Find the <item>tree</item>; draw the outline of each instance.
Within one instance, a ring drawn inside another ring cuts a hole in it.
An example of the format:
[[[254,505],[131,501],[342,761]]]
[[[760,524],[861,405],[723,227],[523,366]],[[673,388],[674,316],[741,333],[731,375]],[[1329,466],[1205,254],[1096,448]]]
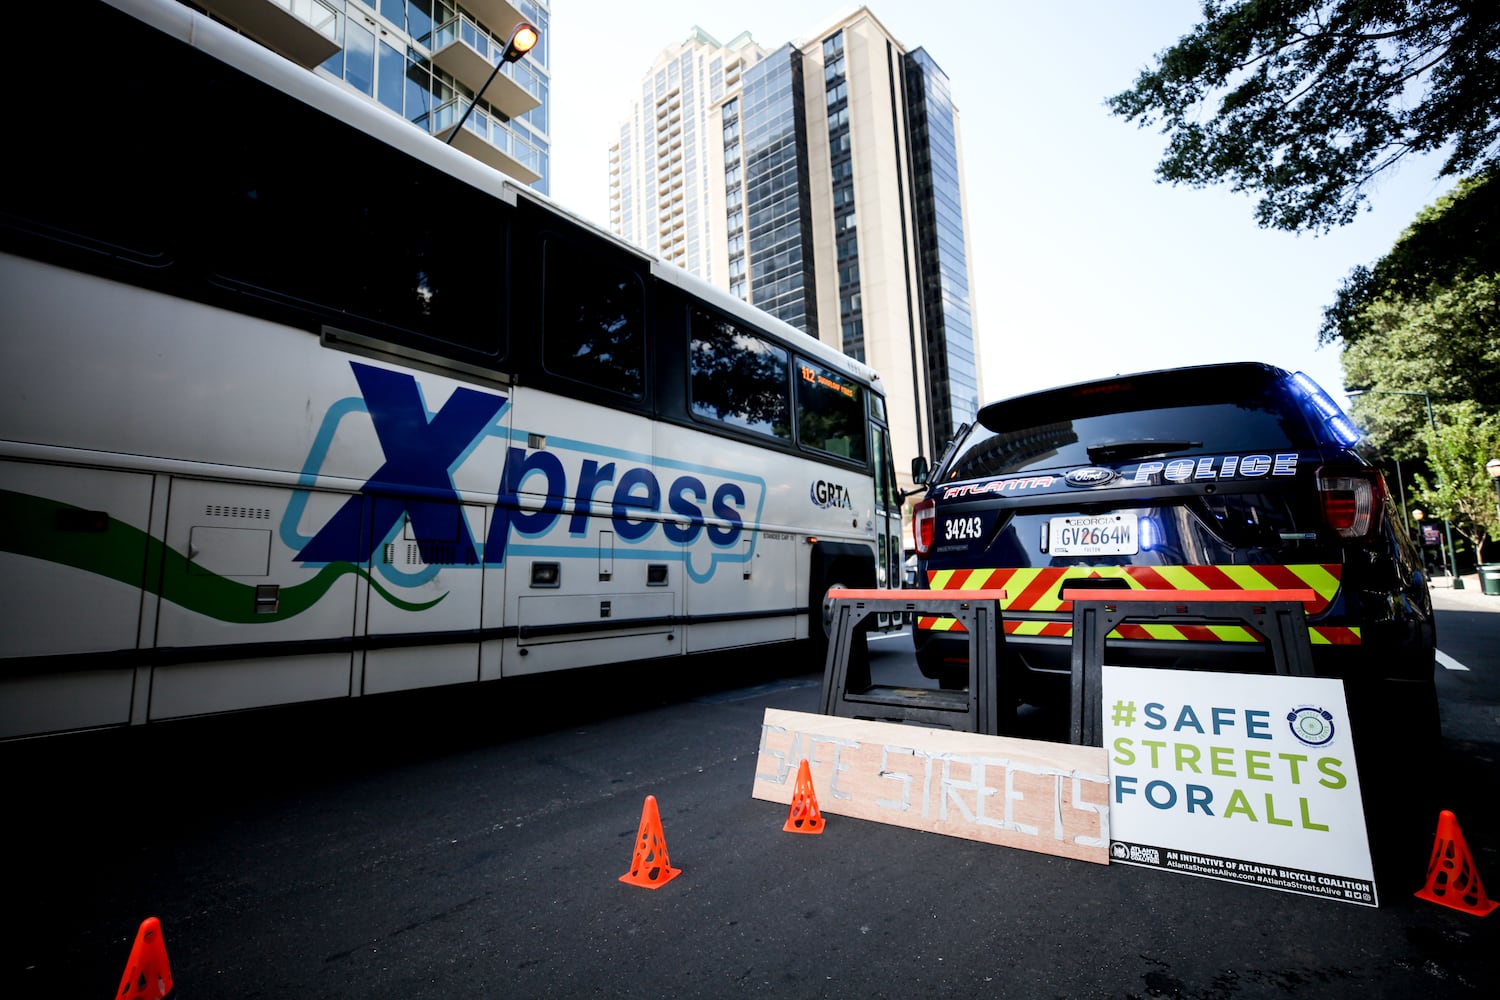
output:
[[[1343,341],[1341,360],[1348,385],[1376,390],[1355,399],[1354,415],[1371,445],[1392,458],[1404,461],[1422,456],[1419,440],[1429,421],[1423,407],[1390,391],[1427,391],[1440,416],[1457,401],[1474,401],[1484,413],[1500,410],[1500,262],[1500,181],[1487,176],[1467,180],[1419,214],[1386,256],[1369,268],[1357,267],[1345,281],[1335,305],[1326,310],[1320,342]]]
[[[1156,67],[1142,71],[1133,87],[1107,100],[1112,112],[1143,127],[1159,123],[1170,142],[1156,172],[1160,180],[1200,187],[1223,182],[1261,197],[1255,213],[1259,225],[1292,231],[1329,230],[1353,219],[1375,181],[1409,155],[1447,151],[1438,175],[1460,177],[1500,166],[1500,3],[1465,0],[1203,0],[1203,22],[1156,58]]]
[[[1335,304],[1326,309],[1318,340],[1324,344],[1339,340],[1350,346],[1372,333],[1388,328],[1364,314],[1368,307],[1384,298],[1403,301],[1418,300],[1436,289],[1449,288],[1500,273],[1500,182],[1490,172],[1460,181],[1453,190],[1422,210],[1385,256],[1371,268],[1356,266],[1340,287]]]
[[[1486,461],[1500,455],[1500,416],[1483,414],[1474,403],[1468,401],[1454,405],[1449,412],[1449,420],[1423,435],[1435,479],[1431,484],[1422,474],[1415,475],[1414,502],[1428,509],[1433,516],[1443,519],[1473,544],[1482,556],[1500,540],[1500,520],[1497,516],[1495,486],[1484,467]]]

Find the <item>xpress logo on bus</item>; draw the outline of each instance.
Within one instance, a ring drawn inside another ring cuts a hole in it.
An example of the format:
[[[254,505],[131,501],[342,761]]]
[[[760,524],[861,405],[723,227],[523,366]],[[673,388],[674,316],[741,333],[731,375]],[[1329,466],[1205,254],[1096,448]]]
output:
[[[414,376],[350,362],[362,396],[343,400],[329,408],[302,472],[302,483],[309,486],[323,467],[344,419],[355,413],[367,412],[385,461],[311,537],[297,531],[309,493],[300,489],[282,521],[282,538],[304,564],[365,563],[409,521],[413,537],[456,539],[454,566],[503,565],[508,553],[555,556],[582,554],[568,540],[586,538],[593,518],[609,518],[611,531],[628,547],[616,557],[657,558],[689,548],[687,573],[697,581],[709,579],[719,561],[744,561],[754,553],[734,550],[744,535],[745,517],[759,518],[766,490],[762,479],[699,464],[656,459],[655,468],[671,468],[675,475],[665,483],[653,469],[652,457],[582,441],[550,440],[551,447],[535,450],[508,444],[529,437],[524,431],[508,431],[499,421],[509,398],[460,386],[436,413],[429,413]],[[451,474],[494,438],[506,446],[490,526],[482,542],[472,536]],[[436,574],[436,566],[420,579],[381,566],[382,571],[408,585]],[[700,557],[700,541],[709,544],[707,560]]]

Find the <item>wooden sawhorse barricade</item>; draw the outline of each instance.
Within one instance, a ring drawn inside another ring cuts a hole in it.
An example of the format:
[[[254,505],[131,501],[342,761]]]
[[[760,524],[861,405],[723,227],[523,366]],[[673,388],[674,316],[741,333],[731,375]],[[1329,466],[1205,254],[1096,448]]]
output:
[[[1101,747],[1103,738],[1102,671],[1106,636],[1123,622],[1141,620],[1170,625],[1244,624],[1261,637],[1281,675],[1313,676],[1313,667],[1304,606],[1316,596],[1311,589],[1260,591],[1108,590],[1065,587],[1061,596],[1073,604],[1071,703],[1071,744]]]
[[[1003,642],[1000,605],[1005,596],[1004,590],[948,591],[914,590],[829,590],[834,612],[822,691],[822,715],[892,722],[908,722],[998,736],[999,717],[996,686],[999,649]],[[957,618],[969,637],[968,690],[950,690],[871,685],[867,661],[857,654],[862,650],[867,616],[878,613],[919,613]]]

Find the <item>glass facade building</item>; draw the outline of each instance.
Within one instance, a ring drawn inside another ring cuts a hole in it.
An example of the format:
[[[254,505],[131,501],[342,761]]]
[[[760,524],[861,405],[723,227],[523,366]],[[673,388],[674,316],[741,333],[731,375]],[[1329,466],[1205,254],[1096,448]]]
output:
[[[813,336],[818,336],[817,314],[810,307],[816,302],[811,201],[801,52],[787,45],[746,72],[739,111],[743,164],[729,161],[726,149],[726,191],[733,176],[740,176],[747,230],[751,299],[755,305]]]
[[[919,48],[906,56],[906,92],[911,153],[912,186],[925,345],[935,447],[947,441],[961,424],[972,421],[977,413],[979,391],[973,329],[955,113],[947,77],[926,52]]]
[[[194,5],[299,63],[333,79],[502,172],[547,194],[549,188],[550,4],[545,0],[326,0],[202,0]],[[524,20],[538,29],[539,39],[534,48],[517,62],[503,63],[501,56],[516,25]]]
[[[841,350],[853,357],[864,361],[865,352],[860,285],[859,248],[849,118],[850,114],[843,33],[839,30],[823,42],[824,89],[829,157],[829,175],[832,193],[835,252],[837,265]]]

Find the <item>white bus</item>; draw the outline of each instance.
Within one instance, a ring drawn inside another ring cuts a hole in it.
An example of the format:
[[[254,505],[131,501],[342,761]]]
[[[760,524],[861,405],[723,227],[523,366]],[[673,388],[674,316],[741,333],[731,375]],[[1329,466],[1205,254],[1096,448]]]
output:
[[[828,587],[900,586],[901,527],[881,383],[869,367],[609,235],[393,115],[172,0],[123,0],[49,7],[69,52],[32,44],[2,62],[13,94],[46,82],[48,116],[17,130],[0,212],[0,739],[56,733],[800,640],[821,665]]]

